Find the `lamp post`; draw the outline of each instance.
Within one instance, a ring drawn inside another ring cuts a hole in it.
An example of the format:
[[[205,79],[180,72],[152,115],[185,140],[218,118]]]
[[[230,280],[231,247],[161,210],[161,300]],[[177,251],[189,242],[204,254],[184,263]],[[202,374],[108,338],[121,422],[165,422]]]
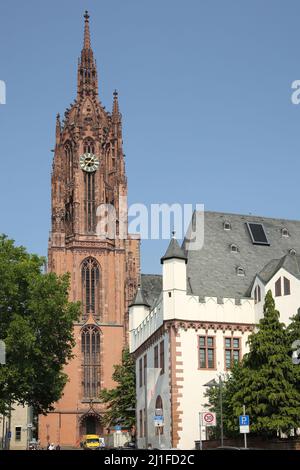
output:
[[[218,387],[219,389],[219,397],[220,415],[220,419],[221,447],[223,447],[224,443],[223,423],[223,383],[222,378],[220,373],[218,382],[214,379],[205,384],[204,383],[204,387],[212,388],[213,387]]]

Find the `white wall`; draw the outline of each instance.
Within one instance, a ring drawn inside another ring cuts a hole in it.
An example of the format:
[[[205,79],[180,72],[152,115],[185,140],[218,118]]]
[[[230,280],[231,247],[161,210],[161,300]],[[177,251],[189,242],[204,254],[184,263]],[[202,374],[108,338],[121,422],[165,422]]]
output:
[[[148,422],[148,443],[151,443],[153,448],[158,447],[158,437],[155,433],[154,423],[155,405],[157,396],[160,395],[163,401],[164,419],[164,432],[161,436],[161,444],[166,447],[170,447],[170,404],[169,379],[169,337],[167,332],[160,339],[139,356],[143,358],[147,352],[147,388]],[[141,448],[145,447],[145,438],[139,438],[139,411],[145,409],[145,386],[139,387],[139,358],[136,362],[137,392],[137,403],[136,407],[137,411],[137,427],[138,447]],[[159,344],[164,339],[165,370],[164,374],[160,375],[160,369],[154,369],[154,347]]]

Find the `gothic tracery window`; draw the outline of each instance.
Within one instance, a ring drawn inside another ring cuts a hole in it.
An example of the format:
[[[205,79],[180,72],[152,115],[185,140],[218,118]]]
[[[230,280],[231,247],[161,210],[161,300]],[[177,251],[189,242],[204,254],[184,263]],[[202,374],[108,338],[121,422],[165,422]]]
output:
[[[72,178],[73,168],[73,160],[72,147],[70,142],[68,141],[65,145],[65,149],[66,165],[67,171],[66,169],[67,181],[70,182]]]
[[[100,271],[99,266],[97,262],[94,258],[88,258],[83,262],[81,271],[82,281],[82,294],[83,314],[83,318],[87,319],[90,313],[97,319],[101,318],[100,317]]]
[[[95,173],[84,173],[85,195],[85,212],[86,232],[90,233],[94,233],[96,228],[96,216],[95,193]]]
[[[82,362],[83,374],[82,378],[83,394],[83,398],[95,398],[99,397],[100,387],[100,332],[99,328],[90,325],[85,327],[82,331],[81,337],[82,355]]]

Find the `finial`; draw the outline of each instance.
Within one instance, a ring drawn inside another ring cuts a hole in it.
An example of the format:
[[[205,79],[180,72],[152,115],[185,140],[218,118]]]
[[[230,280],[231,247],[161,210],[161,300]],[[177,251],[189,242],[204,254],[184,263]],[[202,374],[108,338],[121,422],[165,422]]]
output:
[[[85,21],[84,30],[84,49],[89,49],[91,48],[90,39],[89,22],[89,15],[87,10],[86,9],[84,16]]]
[[[117,99],[118,95],[118,91],[115,89],[113,93],[114,99]]]
[[[172,238],[175,239],[176,232],[174,229],[172,232]]]

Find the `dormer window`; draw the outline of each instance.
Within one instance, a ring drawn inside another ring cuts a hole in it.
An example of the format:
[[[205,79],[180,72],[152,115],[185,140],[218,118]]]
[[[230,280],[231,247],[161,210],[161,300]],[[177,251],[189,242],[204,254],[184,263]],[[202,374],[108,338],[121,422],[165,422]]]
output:
[[[226,221],[223,223],[223,226],[224,230],[228,230],[227,231],[231,230],[231,226],[230,222]]]
[[[244,268],[240,267],[237,267],[236,272],[238,276],[245,276],[245,272]]]
[[[283,238],[287,238],[289,237],[289,233],[287,229],[288,228],[282,228],[281,230],[281,234]]]
[[[231,252],[236,253],[240,250],[238,248],[237,245],[233,244],[232,244],[231,243],[230,248]]]
[[[292,248],[292,249],[289,250],[289,254],[294,256],[295,254],[296,256],[296,250]]]

